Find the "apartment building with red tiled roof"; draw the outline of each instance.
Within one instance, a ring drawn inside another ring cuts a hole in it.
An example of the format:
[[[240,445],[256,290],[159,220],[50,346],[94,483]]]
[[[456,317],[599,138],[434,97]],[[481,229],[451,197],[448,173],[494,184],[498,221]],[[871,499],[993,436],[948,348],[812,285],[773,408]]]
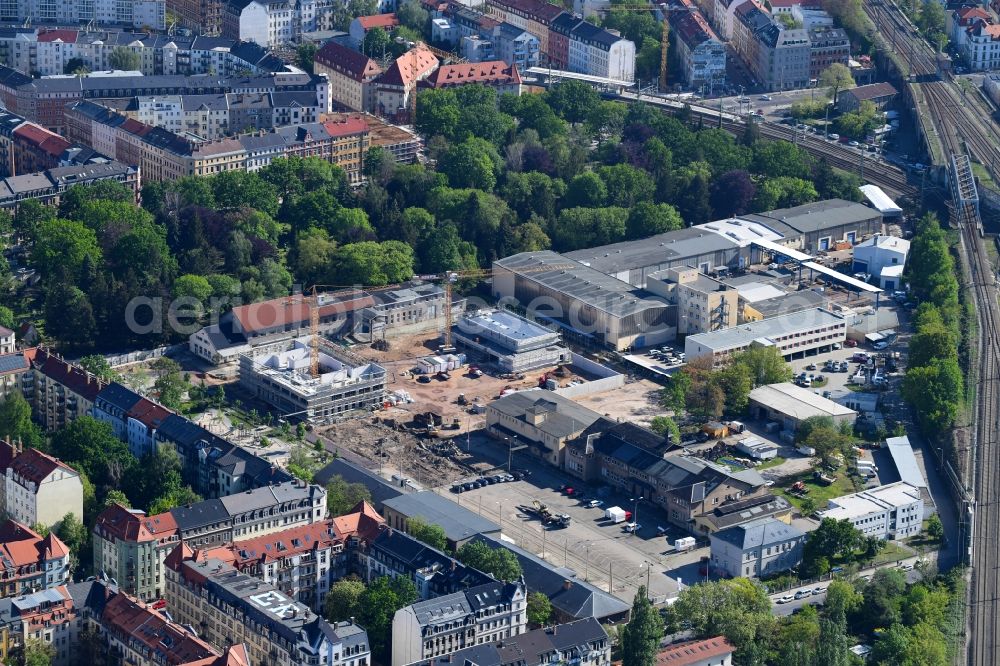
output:
[[[326,75],[329,82],[330,98],[335,108],[353,111],[368,111],[374,106],[374,81],[383,71],[374,60],[358,51],[332,41],[324,45],[316,54],[314,61],[314,73]]]
[[[455,87],[464,85],[477,84],[493,88],[500,94],[506,93],[521,94],[522,79],[516,65],[507,65],[503,60],[495,60],[476,63],[466,63],[440,66],[417,86],[438,89]]]
[[[418,82],[426,78],[439,67],[440,63],[434,53],[423,44],[419,44],[406,53],[397,58],[376,83],[375,110],[381,116],[393,118],[398,122],[407,122],[411,115],[411,108]]]
[[[171,513],[167,512],[149,517],[143,511],[131,509],[116,503],[111,505],[99,514],[93,530],[93,557],[95,570],[105,572],[116,580],[124,591],[146,600],[152,600],[162,596],[164,587],[162,572],[163,561],[179,542],[177,526]]]
[[[12,134],[14,170],[17,174],[38,172],[59,166],[61,156],[72,144],[64,138],[59,135],[33,123],[25,122],[15,129]]]
[[[53,532],[43,537],[25,525],[9,519],[0,524],[0,597],[18,596],[63,585],[69,582],[70,568],[70,550]]]

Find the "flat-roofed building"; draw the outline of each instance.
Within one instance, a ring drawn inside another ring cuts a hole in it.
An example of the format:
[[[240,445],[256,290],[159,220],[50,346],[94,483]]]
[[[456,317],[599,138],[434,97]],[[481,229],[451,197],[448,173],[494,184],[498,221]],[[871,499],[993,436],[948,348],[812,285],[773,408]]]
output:
[[[830,417],[835,424],[846,423],[853,424],[858,414],[854,410],[819,395],[810,390],[791,383],[781,383],[761,386],[752,390],[749,397],[751,415],[762,420],[777,421],[789,432],[794,432],[802,421],[815,417]]]
[[[726,363],[732,355],[755,345],[775,347],[783,357],[790,358],[810,351],[828,349],[835,343],[842,343],[846,340],[847,322],[843,317],[823,308],[801,312],[748,323],[726,329],[688,336],[685,341],[686,358],[689,363],[698,359],[704,359],[716,366]]]
[[[555,332],[512,312],[503,310],[486,310],[465,316],[453,327],[452,336],[456,346],[467,350],[470,354],[484,359],[506,372],[518,372],[557,365],[571,361],[570,350],[562,345],[559,333]]]
[[[563,331],[564,336],[617,350],[647,346],[672,340],[676,335],[676,323],[671,317],[671,307],[666,301],[617,278],[595,269],[580,261],[573,260],[550,251],[517,254],[494,262],[493,295],[502,302],[509,299],[519,308],[527,310],[535,320],[555,322]]]
[[[924,516],[924,504],[920,490],[907,482],[902,481],[831,499],[827,508],[817,512],[820,517],[849,521],[866,536],[872,536],[882,539],[893,539],[910,537],[920,533]]]
[[[737,290],[716,279],[708,276],[693,267],[673,268],[651,275],[647,281],[646,288],[652,293],[663,297],[677,307],[677,335],[684,336],[733,327],[738,323],[739,302]]]

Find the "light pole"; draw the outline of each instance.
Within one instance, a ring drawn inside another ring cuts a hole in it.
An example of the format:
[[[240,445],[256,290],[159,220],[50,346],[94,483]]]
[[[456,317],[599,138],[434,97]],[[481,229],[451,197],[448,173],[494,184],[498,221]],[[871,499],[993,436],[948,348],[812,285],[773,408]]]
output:
[[[503,527],[502,525],[503,513],[503,501],[499,501],[495,503],[499,505],[499,524],[501,535]]]
[[[635,526],[632,532],[633,536],[637,535],[638,526],[639,528],[637,512],[638,502],[644,499],[641,495],[640,497],[632,498],[632,500],[634,503],[634,508],[632,518],[632,522]]]

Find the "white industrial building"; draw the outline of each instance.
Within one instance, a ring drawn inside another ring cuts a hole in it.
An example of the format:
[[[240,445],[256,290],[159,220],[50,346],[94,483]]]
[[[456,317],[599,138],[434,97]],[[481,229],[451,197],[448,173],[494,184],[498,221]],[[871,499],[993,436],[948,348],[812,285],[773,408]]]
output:
[[[495,365],[505,372],[518,372],[567,363],[571,358],[571,351],[562,344],[558,333],[509,311],[499,310],[488,310],[462,317],[452,329],[452,338],[457,347],[466,351],[473,357],[477,357]]]
[[[936,508],[929,490],[928,484],[922,472],[909,439],[905,436],[886,438],[884,448],[888,451],[899,476],[900,480],[913,486],[920,491],[924,500],[924,519],[928,518],[932,514],[936,512]]]
[[[881,539],[894,539],[910,537],[920,533],[924,516],[924,504],[920,490],[907,482],[901,481],[868,490],[831,499],[827,508],[818,512],[820,517],[849,521],[866,536],[874,536]]]
[[[781,383],[757,387],[750,392],[749,398],[750,404],[749,411],[752,416],[767,421],[775,421],[781,424],[784,431],[794,432],[802,421],[812,417],[822,416],[829,417],[837,424],[844,422],[853,424],[857,416],[855,411],[804,388],[791,383]]]
[[[688,336],[685,341],[685,352],[688,363],[700,359],[711,359],[714,366],[724,364],[732,355],[755,345],[776,347],[785,358],[800,357],[809,352],[828,349],[835,343],[842,343],[846,340],[847,322],[843,317],[823,308],[818,308],[743,324],[730,328]]]
[[[858,187],[871,207],[880,212],[884,218],[898,218],[902,216],[902,209],[878,186],[871,184],[866,184]]]
[[[853,270],[878,277],[880,287],[888,291],[900,289],[903,271],[910,246],[910,241],[902,238],[884,235],[876,235],[854,247]]]

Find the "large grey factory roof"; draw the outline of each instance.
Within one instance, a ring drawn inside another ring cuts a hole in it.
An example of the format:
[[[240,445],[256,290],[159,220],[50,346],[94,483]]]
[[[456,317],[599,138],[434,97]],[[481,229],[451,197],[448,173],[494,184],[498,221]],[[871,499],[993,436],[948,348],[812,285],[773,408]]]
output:
[[[906,436],[886,438],[886,446],[897,469],[901,480],[918,488],[927,488],[927,484],[917,462],[911,444]]]
[[[619,317],[626,317],[653,308],[666,307],[666,303],[623,281],[551,251],[543,251],[517,254],[494,262],[494,266],[518,273],[520,269],[533,269],[528,272],[520,273],[523,277],[537,282],[554,291],[565,293],[586,304]],[[553,266],[552,270],[536,270],[545,266]]]
[[[689,258],[720,251],[737,250],[740,245],[725,236],[708,230],[693,227],[673,231],[634,241],[628,241],[566,253],[566,257],[582,263],[604,273],[613,274],[628,270],[661,264],[672,260]]]
[[[843,318],[825,309],[814,309],[748,323],[725,329],[697,334],[688,337],[687,340],[699,343],[716,350],[720,350],[745,347],[754,341],[763,338],[772,338],[800,330],[811,329],[824,325],[843,322]]]
[[[759,214],[746,215],[744,218],[771,225],[775,219],[802,233],[808,233],[866,221],[881,217],[880,213],[862,204],[839,199],[830,199],[790,208],[774,210]]]

